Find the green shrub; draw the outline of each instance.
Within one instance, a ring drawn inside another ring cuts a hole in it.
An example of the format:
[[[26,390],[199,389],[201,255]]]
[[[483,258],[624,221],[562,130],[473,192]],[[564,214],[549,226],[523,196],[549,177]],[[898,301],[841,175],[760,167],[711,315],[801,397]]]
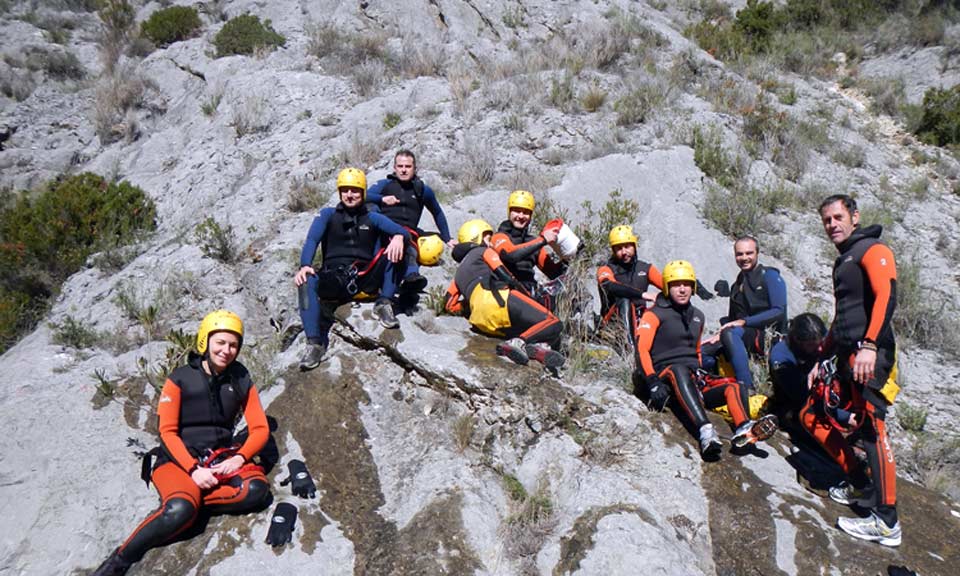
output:
[[[582,223],[575,226],[575,232],[581,240],[581,254],[583,260],[591,261],[596,257],[606,252],[608,234],[611,228],[618,225],[632,223],[637,217],[640,207],[638,202],[632,199],[623,197],[622,190],[617,189],[610,192],[608,200],[599,211],[595,210],[591,201],[587,200],[582,203],[583,212]]]
[[[172,6],[155,11],[146,21],[141,24],[141,34],[149,39],[158,46],[164,46],[193,37],[202,25],[198,14],[195,8],[183,6]]]
[[[393,128],[399,124],[402,119],[399,113],[393,112],[388,112],[384,117],[383,121],[383,125],[384,129],[389,130]]]
[[[920,118],[913,129],[920,139],[929,144],[943,146],[960,143],[960,85],[948,89],[932,88],[928,89],[924,96]]]
[[[650,83],[641,85],[628,91],[614,103],[614,110],[617,114],[616,123],[620,126],[627,126],[644,122],[650,113],[662,104],[666,97],[663,89],[658,85]]]
[[[77,349],[94,348],[100,340],[100,334],[95,330],[89,328],[82,322],[77,320],[71,316],[66,316],[62,323],[51,323],[50,326],[53,330],[52,339],[54,343]]]
[[[230,225],[222,226],[210,216],[196,226],[195,237],[203,253],[208,257],[227,263],[232,263],[238,258],[238,252],[232,226]]]
[[[705,132],[700,126],[696,126],[693,131],[694,161],[704,174],[713,179],[721,186],[727,188],[732,188],[741,180],[745,171],[745,167],[741,159],[730,154],[724,149],[720,130],[715,126],[711,126],[709,130]]]
[[[22,192],[17,200],[0,211],[0,264],[7,272],[0,281],[0,352],[11,344],[23,333],[33,327],[64,279],[81,268],[91,254],[130,243],[139,239],[143,232],[153,230],[156,224],[156,210],[153,203],[142,190],[125,182],[114,184],[91,172],[50,182],[38,195]]]
[[[214,39],[217,58],[235,54],[244,55],[251,55],[257,50],[263,48],[272,48],[278,46],[284,46],[286,41],[285,37],[279,34],[272,28],[270,20],[260,21],[258,16],[246,14],[230,19],[217,34]]]
[[[741,181],[737,186],[729,190],[713,185],[707,185],[706,195],[702,209],[704,217],[728,236],[737,237],[747,234],[756,234],[762,231],[765,217],[777,210],[794,206],[797,200],[791,192],[782,186],[772,186],[764,188],[752,187]]]
[[[917,407],[905,403],[901,403],[896,406],[897,419],[899,423],[904,430],[918,433],[923,431],[927,420],[927,410],[923,408]]]
[[[756,53],[766,52],[772,38],[781,26],[781,16],[771,1],[748,0],[747,5],[737,12],[734,28],[744,39],[749,50]]]

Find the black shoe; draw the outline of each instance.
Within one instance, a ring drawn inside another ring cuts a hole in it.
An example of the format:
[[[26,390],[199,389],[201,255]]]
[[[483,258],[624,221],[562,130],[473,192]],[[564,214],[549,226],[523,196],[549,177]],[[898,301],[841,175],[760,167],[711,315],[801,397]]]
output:
[[[394,329],[399,327],[399,322],[394,313],[392,303],[388,300],[382,300],[375,303],[373,311],[375,316],[383,327],[389,329]]]
[[[112,552],[108,558],[90,575],[93,576],[121,576],[125,575],[133,563],[127,561],[120,556],[118,548]]]
[[[404,294],[417,293],[422,292],[426,287],[429,281],[425,277],[418,273],[414,273],[402,279],[398,289],[399,293]]]
[[[307,349],[301,357],[299,364],[299,369],[302,371],[307,371],[318,367],[324,356],[328,348],[326,344],[308,344]]]

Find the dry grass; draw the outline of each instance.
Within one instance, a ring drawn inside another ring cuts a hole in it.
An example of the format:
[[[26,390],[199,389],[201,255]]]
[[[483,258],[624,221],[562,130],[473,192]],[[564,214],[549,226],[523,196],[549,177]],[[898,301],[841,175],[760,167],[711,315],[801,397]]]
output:
[[[238,138],[248,135],[268,132],[271,123],[271,119],[269,113],[269,109],[266,104],[264,98],[255,95],[244,98],[233,110],[233,115],[231,123],[235,130]]]
[[[296,176],[292,177],[290,183],[290,187],[287,198],[286,207],[292,212],[311,212],[315,211],[324,204],[326,195],[322,185],[314,178],[309,175],[301,176]]]
[[[477,420],[473,414],[468,413],[458,417],[453,423],[451,431],[455,446],[459,453],[463,453],[469,447],[476,428]]]
[[[129,139],[136,134],[136,119],[135,110],[144,107],[148,94],[158,92],[158,88],[153,81],[143,76],[131,65],[102,76],[97,84],[94,112],[94,122],[98,136],[103,144],[107,144],[125,137]]]

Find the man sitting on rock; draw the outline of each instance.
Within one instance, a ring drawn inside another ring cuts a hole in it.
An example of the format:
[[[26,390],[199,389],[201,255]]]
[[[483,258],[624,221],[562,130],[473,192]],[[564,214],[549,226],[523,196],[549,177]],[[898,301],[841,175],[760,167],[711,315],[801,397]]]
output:
[[[509,339],[497,345],[496,353],[522,365],[527,365],[530,359],[535,359],[551,370],[561,368],[565,358],[555,350],[559,343],[562,325],[556,317],[539,303],[528,296],[523,287],[507,270],[496,251],[490,247],[490,239],[493,233],[492,227],[482,219],[467,221],[458,232],[459,244],[453,249],[453,257],[460,265],[448,289],[446,309],[452,313],[465,315],[473,327],[486,334]]]
[[[384,292],[397,293],[401,296],[420,292],[427,286],[427,280],[419,272],[416,242],[424,232],[418,228],[419,222],[424,208],[428,209],[434,218],[441,239],[452,248],[457,242],[451,238],[446,217],[432,189],[417,176],[416,158],[412,151],[404,149],[397,152],[394,159],[394,172],[376,183],[367,190],[366,202],[378,205],[381,213],[408,230],[414,241],[406,246],[404,259],[393,268],[394,273],[384,277]]]
[[[643,313],[637,325],[637,353],[645,380],[651,408],[658,411],[663,409],[672,396],[678,401],[681,411],[699,431],[700,450],[705,459],[718,458],[723,448],[713,424],[708,420],[704,407],[715,407],[726,404],[734,421],[735,431],[732,441],[735,448],[741,448],[769,437],[776,431],[776,419],[768,416],[756,422],[749,419],[745,408],[748,404],[747,392],[739,383],[725,380],[701,389],[696,371],[700,364],[700,340],[704,324],[704,314],[690,303],[696,284],[696,277],[693,267],[688,261],[676,260],[666,264],[662,277],[667,292],[657,296],[654,306]]]
[[[529,295],[542,303],[548,303],[549,299],[541,291],[535,277],[535,269],[539,268],[550,279],[557,278],[566,271],[566,264],[556,256],[558,251],[546,249],[548,245],[553,247],[557,246],[558,231],[553,228],[546,228],[537,235],[531,234],[529,230],[535,204],[534,196],[528,191],[515,189],[508,198],[508,219],[500,223],[496,234],[492,237],[491,246],[497,252],[506,268],[522,285]]]
[[[661,273],[657,267],[637,257],[637,237],[630,226],[620,225],[611,229],[608,237],[611,250],[611,255],[606,264],[599,267],[597,271],[598,290],[601,301],[601,314],[603,324],[608,322],[617,315],[624,326],[631,349],[636,350],[636,330],[640,314],[646,309],[647,303],[655,300],[656,293],[647,291],[651,285],[662,291],[663,287]],[[642,376],[639,360],[635,356],[635,372]],[[639,381],[635,375],[634,380],[635,386]]]
[[[735,259],[740,271],[733,285],[729,290],[729,314],[722,319],[720,331],[704,341],[703,351],[704,367],[709,370],[715,365],[717,356],[722,354],[732,366],[734,374],[738,381],[749,390],[753,390],[754,384],[749,365],[749,355],[764,356],[766,329],[771,328],[781,335],[786,333],[787,305],[787,292],[785,284],[778,270],[758,264],[759,242],[753,236],[743,236],[734,242]],[[722,295],[728,290],[723,287],[717,291]]]
[[[395,328],[400,326],[392,311],[391,294],[383,279],[389,263],[399,262],[403,256],[404,242],[410,239],[409,233],[402,227],[380,213],[369,211],[364,202],[366,187],[365,173],[355,168],[346,168],[339,173],[336,184],[341,202],[334,208],[325,208],[314,218],[301,252],[301,266],[295,277],[295,283],[300,291],[300,314],[309,344],[300,361],[300,370],[309,370],[318,366],[329,345],[329,332],[334,320],[333,312],[338,306],[356,299],[381,294],[374,305],[374,313],[385,328]],[[322,248],[322,266],[318,272],[312,265],[318,247]],[[383,235],[391,236],[385,248],[379,247]]]

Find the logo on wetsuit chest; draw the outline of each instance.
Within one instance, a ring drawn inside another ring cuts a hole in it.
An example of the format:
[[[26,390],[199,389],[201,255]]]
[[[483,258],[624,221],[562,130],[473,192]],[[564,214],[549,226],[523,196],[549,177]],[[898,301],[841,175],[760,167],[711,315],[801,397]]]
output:
[[[357,228],[360,230],[365,230],[363,231],[370,230],[370,226],[366,224],[362,224]]]

